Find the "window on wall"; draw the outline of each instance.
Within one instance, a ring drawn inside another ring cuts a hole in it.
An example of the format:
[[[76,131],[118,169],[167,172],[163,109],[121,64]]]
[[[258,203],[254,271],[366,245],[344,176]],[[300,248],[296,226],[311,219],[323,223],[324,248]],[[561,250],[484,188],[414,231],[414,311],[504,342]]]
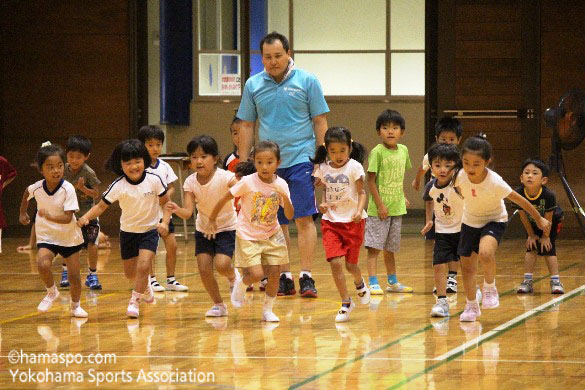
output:
[[[249,15],[249,47],[245,48],[250,57],[250,76],[263,71],[259,43],[263,36],[272,31],[278,31],[289,38],[296,66],[313,73],[319,78],[326,96],[367,96],[387,98],[393,96],[423,96],[425,91],[425,0],[368,0],[363,2],[350,0],[250,0]],[[241,90],[234,85],[239,82],[241,73],[239,33],[239,0],[198,0],[199,42],[199,95],[241,95]]]

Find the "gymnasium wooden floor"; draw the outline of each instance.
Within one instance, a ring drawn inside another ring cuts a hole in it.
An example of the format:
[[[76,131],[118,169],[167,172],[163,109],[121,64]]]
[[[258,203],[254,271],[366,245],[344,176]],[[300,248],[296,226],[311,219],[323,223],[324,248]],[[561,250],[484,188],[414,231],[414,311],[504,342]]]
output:
[[[585,389],[585,345],[583,341],[585,306],[585,241],[558,241],[561,277],[567,293],[561,296],[551,296],[545,261],[538,262],[534,295],[518,296],[513,288],[521,281],[523,270],[523,240],[505,240],[498,252],[498,286],[501,296],[501,308],[483,312],[480,322],[460,324],[459,317],[465,302],[462,292],[452,295],[451,319],[430,319],[429,314],[434,301],[431,262],[432,244],[415,235],[404,235],[398,261],[398,280],[415,288],[415,294],[389,294],[367,305],[358,305],[347,324],[335,325],[334,318],[339,306],[339,298],[319,243],[313,273],[319,292],[319,299],[302,299],[298,296],[278,298],[274,311],[282,320],[277,326],[260,322],[263,292],[248,293],[249,305],[236,311],[228,302],[229,317],[210,320],[203,316],[211,303],[200,282],[193,254],[193,239],[186,243],[179,238],[177,278],[191,289],[189,293],[158,293],[156,306],[141,306],[140,320],[127,320],[125,312],[130,293],[124,278],[116,240],[111,251],[101,250],[98,269],[103,290],[95,294],[84,287],[81,304],[89,313],[89,320],[72,319],[67,309],[69,294],[65,291],[52,310],[45,314],[37,313],[36,307],[45,294],[36,270],[35,254],[17,253],[14,248],[24,240],[4,239],[0,263],[0,389],[96,388],[122,388],[315,389],[497,389]],[[164,251],[156,255],[159,280],[164,278]],[[298,254],[294,238],[292,268],[298,278]],[[224,299],[229,302],[227,281],[219,280]],[[54,263],[55,281],[59,279],[60,269],[58,262]],[[365,256],[362,252],[362,272],[366,271]],[[384,275],[380,259],[379,274]]]

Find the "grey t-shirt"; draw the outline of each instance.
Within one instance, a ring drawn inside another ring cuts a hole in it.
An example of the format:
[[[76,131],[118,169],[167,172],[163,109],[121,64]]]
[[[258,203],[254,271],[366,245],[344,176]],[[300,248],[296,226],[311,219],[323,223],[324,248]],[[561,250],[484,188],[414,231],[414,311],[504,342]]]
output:
[[[84,178],[85,186],[91,189],[95,188],[101,183],[97,177],[93,169],[84,163],[76,174],[71,172],[69,164],[65,165],[64,179],[71,183],[75,188],[79,178]],[[79,205],[79,211],[75,214],[78,216],[82,216],[94,206],[94,199],[79,190],[76,187],[75,189]]]

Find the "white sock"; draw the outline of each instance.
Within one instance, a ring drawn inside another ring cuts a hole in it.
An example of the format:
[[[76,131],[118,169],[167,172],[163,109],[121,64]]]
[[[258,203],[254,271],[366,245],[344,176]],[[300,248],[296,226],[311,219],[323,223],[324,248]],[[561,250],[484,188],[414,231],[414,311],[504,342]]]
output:
[[[281,272],[281,276],[283,273],[286,277],[287,278],[291,280],[292,280],[292,273],[290,272]]]
[[[263,307],[264,310],[272,311],[273,306],[276,299],[276,295],[275,297],[271,297],[266,294],[265,297]]]
[[[65,271],[67,271],[67,267],[64,263],[62,266],[62,270]]]
[[[301,278],[305,275],[306,275],[311,278],[312,278],[312,275],[310,271],[302,271],[301,270],[299,278],[300,277]]]
[[[494,287],[496,287],[495,282],[495,278],[492,284],[488,283],[484,280],[484,287],[496,288]]]

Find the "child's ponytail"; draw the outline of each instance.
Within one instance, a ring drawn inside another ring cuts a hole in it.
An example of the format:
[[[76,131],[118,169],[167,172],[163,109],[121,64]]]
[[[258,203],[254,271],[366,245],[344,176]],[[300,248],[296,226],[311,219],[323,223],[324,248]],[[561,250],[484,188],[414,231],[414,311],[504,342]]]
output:
[[[318,146],[314,158],[309,158],[312,163],[315,164],[320,164],[326,161],[327,157],[327,150],[325,144]]]
[[[367,154],[367,150],[361,143],[351,140],[351,146],[352,150],[350,156],[349,155],[350,158],[355,160],[361,164],[363,164],[364,161]]]

